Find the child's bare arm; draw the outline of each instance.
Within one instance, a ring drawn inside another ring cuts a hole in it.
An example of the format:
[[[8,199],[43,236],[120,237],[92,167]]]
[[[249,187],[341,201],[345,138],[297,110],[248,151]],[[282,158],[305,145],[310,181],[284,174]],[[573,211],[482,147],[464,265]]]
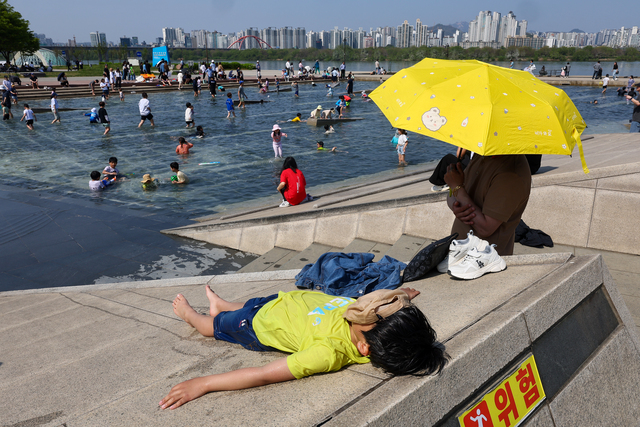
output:
[[[163,409],[169,408],[174,409],[209,392],[228,390],[238,390],[292,380],[295,378],[289,369],[285,357],[270,363],[262,367],[252,368],[245,368],[225,373],[196,378],[181,383],[173,387],[168,395],[160,401],[159,405]]]

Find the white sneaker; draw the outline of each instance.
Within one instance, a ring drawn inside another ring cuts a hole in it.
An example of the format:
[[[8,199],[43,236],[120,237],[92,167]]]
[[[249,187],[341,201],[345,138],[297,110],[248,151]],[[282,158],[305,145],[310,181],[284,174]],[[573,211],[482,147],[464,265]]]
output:
[[[437,185],[432,186],[431,189],[432,192],[440,192],[445,191],[449,189],[449,186],[446,184],[441,186]]]
[[[454,277],[467,280],[479,278],[486,273],[503,271],[506,267],[506,263],[497,253],[495,249],[496,245],[492,244],[484,248],[484,250],[480,250],[473,248],[468,252],[463,261],[450,267],[449,274]]]
[[[278,206],[282,208],[283,207],[289,207],[290,205],[289,201],[283,200],[281,204]]]
[[[437,270],[441,273],[445,273],[453,266],[463,261],[466,255],[471,248],[477,248],[480,250],[484,250],[488,243],[487,241],[481,239],[474,235],[471,229],[468,233],[467,238],[462,240],[453,240],[449,248],[449,252],[442,262],[438,263]]]

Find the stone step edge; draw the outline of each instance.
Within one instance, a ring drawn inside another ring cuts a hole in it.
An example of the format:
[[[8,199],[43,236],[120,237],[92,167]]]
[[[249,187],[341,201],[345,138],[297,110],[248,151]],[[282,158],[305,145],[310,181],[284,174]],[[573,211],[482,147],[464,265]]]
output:
[[[245,273],[238,273],[223,275],[198,276],[174,279],[162,279],[127,282],[115,282],[90,285],[21,290],[0,292],[0,297],[7,296],[53,293],[88,292],[117,289],[136,289],[204,285],[213,285],[225,283],[237,283],[261,281],[271,281],[294,280],[300,269],[290,270]],[[563,264],[575,256],[569,252],[504,256],[507,266],[546,264]]]

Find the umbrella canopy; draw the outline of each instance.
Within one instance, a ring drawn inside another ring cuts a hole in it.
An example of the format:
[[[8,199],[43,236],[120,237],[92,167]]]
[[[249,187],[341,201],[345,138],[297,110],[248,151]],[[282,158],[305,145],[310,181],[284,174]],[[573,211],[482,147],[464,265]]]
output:
[[[541,81],[528,72],[504,68],[474,60],[456,61],[426,58],[414,66],[400,71],[376,88],[369,96],[378,106],[393,126],[432,137],[469,150],[484,156],[507,154],[559,154],[570,155],[574,147],[578,145],[584,171],[589,172],[584,159],[580,137],[586,125],[576,107],[564,91]]]

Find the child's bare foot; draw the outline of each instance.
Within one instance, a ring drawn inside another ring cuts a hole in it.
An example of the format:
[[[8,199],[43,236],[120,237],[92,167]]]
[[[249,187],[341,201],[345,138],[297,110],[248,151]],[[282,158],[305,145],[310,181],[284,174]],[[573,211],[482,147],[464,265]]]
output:
[[[192,313],[195,313],[195,311],[190,305],[184,296],[179,293],[173,301],[173,307],[174,313],[191,326],[194,326],[187,320],[187,316]]]
[[[219,306],[219,304],[222,300],[214,291],[213,292],[208,284],[205,288],[207,297],[210,303],[210,316],[215,317],[222,311]]]

